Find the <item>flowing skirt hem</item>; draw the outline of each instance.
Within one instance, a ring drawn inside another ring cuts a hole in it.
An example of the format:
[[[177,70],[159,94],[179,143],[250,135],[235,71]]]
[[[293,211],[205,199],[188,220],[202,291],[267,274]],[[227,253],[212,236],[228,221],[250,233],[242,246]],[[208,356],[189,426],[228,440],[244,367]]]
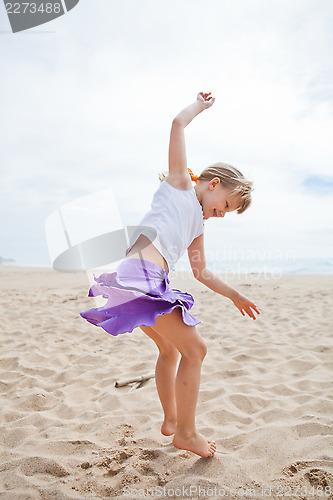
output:
[[[88,295],[90,297],[99,295],[108,300],[104,306],[90,309],[79,313],[81,317],[90,323],[103,329],[108,333],[114,336],[125,333],[131,333],[136,327],[145,326],[154,326],[158,316],[171,313],[177,307],[181,307],[183,322],[190,327],[202,323],[188,312],[193,306],[194,300],[192,294],[169,288],[168,272],[153,263],[145,262],[144,267],[139,259],[130,259],[120,264],[115,272],[102,274],[98,277],[94,275],[95,284],[91,286]]]
[[[110,318],[104,321],[99,322],[88,314],[93,313],[97,311],[98,308],[91,309],[87,311],[80,313],[80,316],[85,319],[90,323],[96,326],[100,327],[113,336],[115,336],[126,333],[132,333],[135,328],[142,326],[154,326],[156,322],[157,317],[163,315],[171,313],[175,308],[180,307],[182,311],[182,316],[184,323],[188,326],[195,326],[201,323],[198,319],[188,312],[184,305],[178,303],[169,308],[165,311],[156,311],[151,317],[141,321],[136,321],[130,325],[126,328],[125,326],[119,328],[120,331],[113,327],[112,329],[112,323],[114,323],[116,318]]]

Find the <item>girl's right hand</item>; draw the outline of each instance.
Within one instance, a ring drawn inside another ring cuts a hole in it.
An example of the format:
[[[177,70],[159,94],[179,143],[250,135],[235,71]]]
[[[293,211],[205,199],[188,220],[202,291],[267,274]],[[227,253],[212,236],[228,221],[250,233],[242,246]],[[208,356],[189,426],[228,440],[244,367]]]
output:
[[[215,100],[216,99],[211,96],[211,93],[206,93],[200,92],[197,97],[197,100],[201,103],[202,103],[205,109],[210,107],[214,104]]]

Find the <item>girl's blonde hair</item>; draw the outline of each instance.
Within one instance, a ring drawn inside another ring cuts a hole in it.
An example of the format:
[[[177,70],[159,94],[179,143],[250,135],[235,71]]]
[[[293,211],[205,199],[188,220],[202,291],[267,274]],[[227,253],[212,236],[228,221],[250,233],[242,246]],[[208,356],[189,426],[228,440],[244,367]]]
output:
[[[238,215],[242,213],[250,206],[252,201],[251,194],[253,182],[246,179],[238,169],[231,165],[225,163],[217,162],[204,169],[198,177],[193,175],[191,171],[188,172],[192,180],[196,182],[205,181],[209,181],[216,177],[219,178],[222,186],[228,188],[240,198],[241,203],[237,210]],[[165,180],[167,176],[168,172],[164,172],[158,175],[161,182]]]

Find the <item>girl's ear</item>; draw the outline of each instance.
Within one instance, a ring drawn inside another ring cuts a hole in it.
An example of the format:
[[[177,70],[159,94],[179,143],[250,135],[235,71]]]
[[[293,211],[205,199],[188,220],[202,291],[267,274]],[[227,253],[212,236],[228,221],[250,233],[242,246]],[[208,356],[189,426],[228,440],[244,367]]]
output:
[[[209,181],[209,189],[214,189],[219,183],[220,185],[220,179],[217,177],[214,178]]]

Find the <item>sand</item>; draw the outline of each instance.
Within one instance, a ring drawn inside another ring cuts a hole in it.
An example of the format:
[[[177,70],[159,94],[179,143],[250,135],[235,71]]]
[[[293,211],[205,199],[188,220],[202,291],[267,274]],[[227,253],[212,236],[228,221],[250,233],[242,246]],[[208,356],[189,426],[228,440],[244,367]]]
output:
[[[235,277],[220,276],[256,303],[262,313],[256,321],[242,316],[229,299],[216,294],[185,273],[170,272],[171,286],[193,294],[195,303],[191,312],[203,322],[196,327],[207,343],[208,353],[203,363],[197,415],[197,427],[204,435],[217,441],[217,452],[214,457],[205,459],[173,447],[171,438],[159,433],[163,415],[153,378],[130,392],[132,386],[114,387],[115,381],[152,372],[158,352],[153,342],[139,329],[115,338],[81,318],[78,312],[97,306],[87,294],[90,284],[86,273],[58,273],[50,269],[0,266],[1,321],[0,370],[1,419],[0,456],[0,499],[197,498],[289,498],[300,499],[333,498],[332,401],[332,327],[333,323],[332,304],[333,277],[308,275],[261,276],[254,274]]]

